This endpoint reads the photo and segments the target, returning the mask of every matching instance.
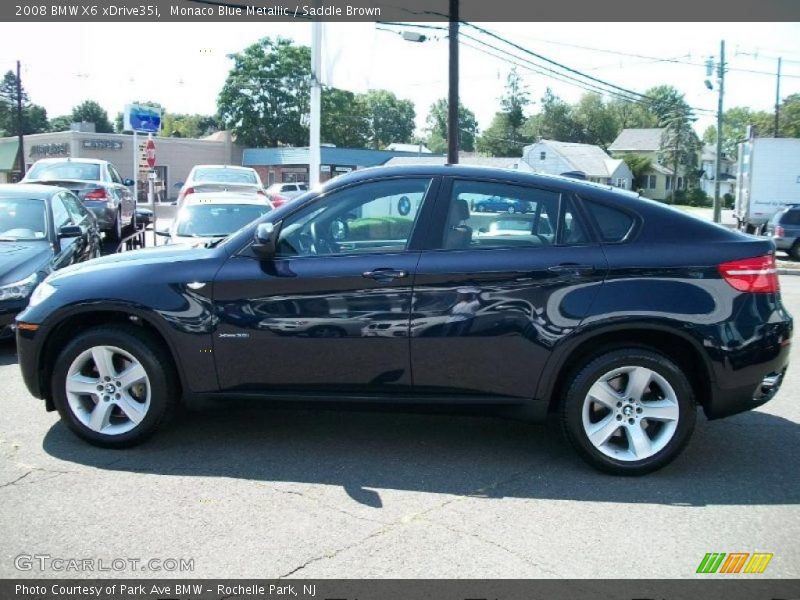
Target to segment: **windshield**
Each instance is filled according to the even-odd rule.
[[[100,173],[100,165],[93,163],[62,162],[60,163],[39,163],[34,165],[26,176],[27,180],[74,180],[97,181],[101,180]]]
[[[270,207],[266,205],[232,205],[195,205],[186,207],[180,211],[176,224],[176,235],[181,236],[213,237],[226,236],[240,229],[249,223],[270,211]]]
[[[208,182],[258,184],[254,171],[237,169],[215,168],[202,168],[195,171],[192,177],[193,182]]]
[[[13,198],[0,198],[0,240],[6,241],[11,240],[21,240],[44,239],[47,233],[45,204],[43,200],[39,199]]]

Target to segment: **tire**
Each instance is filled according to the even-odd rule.
[[[515,214],[516,210],[514,206],[509,206],[507,210],[508,213],[511,214]]]
[[[660,353],[640,348],[620,348],[591,358],[579,366],[567,388],[561,403],[561,421],[563,432],[581,457],[596,469],[616,475],[643,475],[664,467],[680,454],[693,433],[696,417],[694,393],[687,377],[675,363]],[[645,394],[639,394],[628,386],[638,386],[641,390],[644,383]]]
[[[800,261],[800,239],[796,240],[788,252],[789,256],[796,261]]]
[[[122,217],[121,212],[122,211],[118,210],[116,216],[115,221],[111,228],[108,232],[108,240],[114,243],[119,243],[122,237]]]
[[[98,327],[85,331],[68,343],[56,360],[52,376],[52,397],[62,420],[79,437],[94,445],[109,448],[121,448],[133,446],[144,441],[171,418],[177,405],[177,390],[175,375],[170,367],[170,359],[151,335],[137,327],[123,325]],[[140,368],[135,371],[129,370],[138,364]]]
[[[477,205],[475,209],[476,212],[480,213],[484,212],[484,207],[481,205]]]

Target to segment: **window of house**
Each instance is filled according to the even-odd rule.
[[[546,160],[546,153],[547,152],[544,151],[540,152],[540,160]]]
[[[652,189],[656,189],[657,185],[656,184],[656,175],[649,175],[644,177],[644,188],[652,190]]]
[[[672,188],[672,176],[666,176],[666,180],[665,187],[666,190],[671,190]]]

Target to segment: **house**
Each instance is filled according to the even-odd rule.
[[[310,155],[308,147],[290,147],[259,148],[248,148],[243,151],[242,165],[254,168],[259,174],[263,182],[268,185],[278,182],[307,182],[309,178],[309,161]],[[411,152],[354,148],[345,148],[322,145],[321,150],[320,181],[324,182],[338,175],[364,168],[384,165],[391,159],[397,157],[420,157],[418,148]]]
[[[710,198],[714,198],[715,192],[716,156],[716,146],[711,144],[706,144],[703,148],[701,156],[700,167],[702,173],[700,177],[700,184],[702,189]],[[723,151],[720,167],[721,172],[720,181],[720,198],[726,194],[735,195],[736,176],[734,172],[734,162]]]
[[[663,201],[669,196],[672,190],[674,172],[669,166],[664,164],[664,157],[662,151],[662,142],[666,128],[633,128],[623,130],[608,149],[612,157],[623,160],[626,155],[644,156],[651,159],[651,168],[642,175],[639,184],[643,196],[653,199]],[[687,182],[683,173],[679,172],[677,180],[677,190],[686,189]]]
[[[542,140],[523,148],[522,160],[535,172],[559,175],[570,172],[582,172],[588,181],[611,185],[625,189],[631,189],[633,176],[629,168],[623,160],[612,158],[598,146],[587,144],[562,142],[551,140]]]

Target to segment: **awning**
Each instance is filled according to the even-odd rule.
[[[17,169],[17,160],[19,145],[18,139],[9,139],[5,140],[0,140],[0,171],[13,171]]]

